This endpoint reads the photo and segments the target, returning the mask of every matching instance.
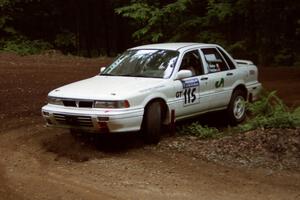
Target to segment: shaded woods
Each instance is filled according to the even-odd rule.
[[[153,42],[183,41],[188,42],[211,42],[223,45],[236,57],[251,59],[261,64],[295,65],[299,63],[300,41],[300,2],[292,0],[168,0],[161,1],[153,0],[45,0],[0,0],[0,49],[7,51],[14,51],[22,54],[35,53],[45,49],[58,49],[65,53],[91,57],[102,55],[113,56],[127,48],[136,45]]]

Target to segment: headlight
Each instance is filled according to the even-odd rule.
[[[126,108],[130,107],[129,102],[126,100],[122,101],[95,101],[94,106],[96,108]]]
[[[49,104],[58,105],[63,105],[63,104],[62,100],[54,97],[48,97],[48,102]]]

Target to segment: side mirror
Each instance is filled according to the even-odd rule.
[[[192,75],[192,71],[190,70],[181,70],[177,73],[176,80],[181,80],[185,78],[191,77]]]
[[[105,67],[101,67],[100,70],[100,74],[107,68]]]

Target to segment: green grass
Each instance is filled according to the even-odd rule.
[[[217,137],[220,133],[218,129],[213,127],[202,126],[199,122],[194,122],[191,124],[187,125],[183,125],[178,128],[177,127],[177,132],[182,135],[190,135],[198,137],[201,139],[206,139],[213,138]]]

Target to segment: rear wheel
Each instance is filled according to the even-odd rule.
[[[161,129],[162,124],[161,121],[162,115],[162,111],[161,106],[159,102],[153,102],[146,108],[143,121],[143,125],[142,130],[144,139],[146,143],[151,144],[156,144],[158,143],[160,139]]]
[[[231,98],[230,103],[227,110],[228,116],[231,124],[235,125],[241,122],[245,119],[246,115],[245,98],[245,94],[244,92],[240,90],[235,90]]]

